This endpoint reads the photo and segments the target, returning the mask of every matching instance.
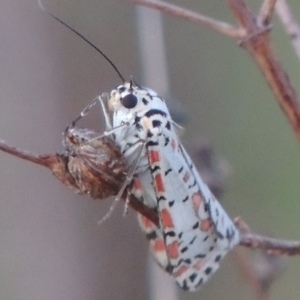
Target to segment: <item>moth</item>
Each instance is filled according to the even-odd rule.
[[[139,222],[150,243],[150,248],[159,265],[174,277],[179,286],[184,290],[195,291],[203,285],[218,268],[221,260],[229,250],[239,243],[239,232],[227,214],[201,178],[189,156],[182,145],[176,133],[176,124],[172,119],[164,99],[151,89],[140,87],[132,80],[120,85],[110,93],[108,104],[109,111],[104,111],[108,130],[106,134],[112,136],[131,170],[128,174],[127,183],[128,193],[134,195],[147,206],[157,209],[160,223],[159,227],[143,216],[139,214]],[[112,112],[112,125],[108,115]]]
[[[126,179],[121,188],[116,199],[120,198],[124,190],[133,195],[148,207],[157,209],[159,217],[159,227],[144,216],[139,215],[139,222],[150,243],[150,249],[159,265],[175,279],[177,283],[183,290],[196,291],[211,277],[218,268],[221,260],[240,240],[239,232],[228,215],[203,181],[186,151],[180,142],[175,130],[176,124],[172,119],[164,99],[151,89],[138,86],[133,80],[127,82],[109,58],[98,48],[90,42],[79,33],[56,17],[49,13],[53,17],[80,37],[94,48],[110,63],[121,79],[123,83],[111,91],[107,104],[103,97],[99,97],[104,113],[107,129],[105,134],[114,140],[127,164],[127,172]]]

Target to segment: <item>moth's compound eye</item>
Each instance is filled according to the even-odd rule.
[[[124,107],[130,109],[134,108],[137,105],[138,101],[137,97],[136,96],[132,94],[129,94],[125,96],[126,97],[121,98],[121,102]]]

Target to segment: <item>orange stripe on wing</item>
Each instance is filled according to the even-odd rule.
[[[160,213],[160,219],[164,228],[173,228],[174,226],[173,221],[171,217],[169,212],[165,209],[163,209]]]
[[[200,222],[200,229],[205,232],[208,231],[212,224],[211,219],[209,218],[207,219],[205,219]]]
[[[157,252],[166,251],[165,244],[162,238],[156,238],[156,239],[152,241],[151,246],[151,247],[153,251],[153,252]]]
[[[149,153],[149,159],[150,163],[155,163],[160,161],[160,157],[159,152],[154,150],[150,150]]]
[[[165,191],[164,186],[164,185],[161,174],[156,174],[154,178],[154,182],[156,189],[156,190],[158,193],[163,192]]]
[[[169,258],[174,259],[178,258],[179,254],[178,253],[178,243],[179,242],[175,241],[174,242],[168,245],[167,246],[167,251]]]
[[[138,214],[139,220],[142,226],[146,229],[153,229],[155,227],[154,223],[147,218],[143,215],[142,214]]]
[[[134,181],[133,185],[134,189],[139,190],[143,189],[142,188],[142,183],[141,182],[138,178],[134,178],[133,181]]]
[[[194,193],[192,196],[192,201],[194,210],[197,215],[198,215],[199,208],[202,203],[203,200],[200,194],[201,193]]]
[[[173,276],[177,278],[178,277],[180,276],[188,270],[190,268],[186,265],[181,266],[177,271],[176,271],[172,273]]]

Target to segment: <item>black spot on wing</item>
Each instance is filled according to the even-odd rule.
[[[212,268],[211,267],[207,267],[204,271],[206,275],[207,275],[211,274],[212,270]]]
[[[146,145],[148,147],[154,146],[158,146],[159,144],[160,143],[149,140]]]
[[[167,146],[169,144],[170,140],[168,137],[165,137],[165,142],[164,146]]]
[[[167,199],[163,196],[159,196],[158,198],[157,196],[157,200],[158,202],[163,200],[164,201]]]
[[[153,240],[157,238],[157,235],[155,231],[151,231],[153,232],[147,234],[146,237],[148,240]]]
[[[193,183],[194,184],[189,185],[188,187],[189,189],[197,185],[197,183],[196,178]]]
[[[222,256],[221,255],[217,255],[215,258],[215,262],[219,262],[221,260]]]
[[[188,249],[188,247],[183,247],[185,248],[182,248],[180,252],[183,253],[187,251]]]
[[[166,127],[169,131],[171,129],[171,125],[169,121],[168,121],[166,125]]]
[[[210,211],[210,204],[206,203],[204,205],[204,211],[206,212]]]
[[[146,105],[150,102],[144,98],[143,97],[142,102],[143,102],[145,106]]]
[[[173,231],[167,231],[169,232],[164,232],[164,237],[169,237],[167,236],[174,237],[176,236],[176,233]]]
[[[168,266],[167,264],[167,267],[165,269],[167,273],[171,274],[173,271],[174,267],[169,264]]]
[[[173,200],[174,201],[169,201],[168,205],[169,203],[169,207],[172,207],[174,205],[175,201]]]
[[[208,234],[207,236],[203,238],[204,243],[209,237]]]
[[[151,174],[152,174],[158,170],[160,170],[160,167],[157,165],[152,168],[150,166],[150,170]]]
[[[188,201],[189,197],[187,195],[182,201],[183,203],[187,201]]]
[[[147,138],[149,138],[153,137],[153,133],[149,130],[147,132]],[[157,141],[156,144],[158,145]],[[150,141],[149,142],[150,144]]]
[[[197,237],[195,236],[189,243],[191,246],[193,244]]]
[[[183,165],[178,171],[178,173],[181,173],[183,170]]]
[[[141,117],[137,116],[135,116],[134,124],[139,123],[141,119]]]
[[[182,286],[180,287],[184,290],[189,290],[189,285],[188,287],[187,282],[188,281],[184,280]]]
[[[193,274],[189,276],[190,281],[193,282],[194,282],[195,278],[196,280],[197,275],[198,274],[194,273]]]
[[[229,229],[229,227],[226,231],[226,237],[229,241],[232,240],[235,235],[235,230],[232,228]]]
[[[192,227],[192,229],[198,229],[199,225],[199,223],[197,221]]]
[[[160,122],[162,121],[157,120],[153,120],[152,122],[152,126],[155,127],[160,127],[162,123]]]
[[[166,171],[165,172],[165,176],[166,176],[173,170],[170,168]]]
[[[146,112],[145,116],[149,118],[150,117],[156,115],[160,115],[164,117],[168,116],[167,115],[165,112],[158,109],[151,109],[147,112]]]
[[[206,255],[204,254],[199,254],[194,257],[196,258],[200,258],[201,259],[206,257]]]
[[[196,288],[198,288],[201,284],[202,286],[203,280],[203,278],[200,278],[199,282],[197,283]]]

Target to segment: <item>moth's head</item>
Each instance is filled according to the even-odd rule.
[[[126,82],[115,89],[111,91],[109,103],[109,109],[114,112],[124,109],[129,110],[139,111],[145,108],[151,99],[148,90],[144,88],[138,86],[131,80],[130,82]]]

